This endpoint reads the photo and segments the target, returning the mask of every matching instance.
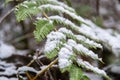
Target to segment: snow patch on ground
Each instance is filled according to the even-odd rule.
[[[1,41],[0,44],[0,58],[3,58],[1,59],[6,58],[7,58],[11,56],[12,54],[16,52],[15,48],[11,45],[5,44],[5,43]]]

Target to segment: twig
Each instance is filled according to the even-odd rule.
[[[26,65],[29,66],[36,60],[33,59]]]
[[[36,59],[32,59],[27,65],[28,66],[30,66],[35,60]],[[36,54],[36,56],[38,60],[38,57],[42,52],[43,48],[41,51],[40,50],[37,56]]]
[[[14,8],[13,8],[5,14],[0,20],[0,25],[4,19],[13,11],[14,11]]]
[[[49,69],[48,72],[48,73],[50,77],[50,80],[54,80],[54,79]]]
[[[29,79],[29,80],[33,80],[32,79],[28,72],[26,72],[26,74]]]
[[[55,60],[50,63],[47,67],[43,69],[39,72],[38,73],[32,80],[36,80],[38,76],[42,74],[46,71],[53,65],[58,62],[58,58],[55,59]]]

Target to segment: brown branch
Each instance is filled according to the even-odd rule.
[[[58,58],[55,59],[55,60],[50,63],[47,67],[38,72],[38,74],[31,80],[36,80],[38,76],[39,76],[49,69],[51,66],[58,62]]]
[[[28,72],[26,72],[26,74],[29,79],[29,80],[33,80],[32,79]]]

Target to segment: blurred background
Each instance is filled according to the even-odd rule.
[[[5,79],[7,77],[11,78],[8,80],[14,80],[16,76],[16,71],[15,73],[16,68],[20,66],[25,65],[30,62],[30,60],[33,58],[31,57],[35,52],[36,54],[36,50],[41,50],[42,47],[44,43],[44,41],[40,43],[36,42],[33,35],[33,31],[35,27],[32,23],[32,20],[28,19],[24,21],[18,22],[17,23],[16,18],[14,12],[11,12],[0,24],[0,77],[4,78]],[[84,18],[92,20],[95,24],[102,28],[107,29],[112,32],[115,32],[120,33],[120,0],[66,0],[68,1],[67,4],[75,9],[78,15],[82,16]],[[120,56],[115,57],[117,56],[109,50],[105,48],[103,50],[103,54],[101,54],[101,58],[102,57],[105,64],[99,64],[100,68],[104,69],[113,80],[120,80]],[[15,0],[7,5],[5,7],[4,2],[6,0],[0,0],[0,20],[9,12],[10,12],[12,8],[20,2],[25,1],[23,0]],[[3,62],[10,65],[7,66],[10,67],[11,67],[13,71],[13,73],[11,74],[2,74],[6,72],[1,67],[1,66]],[[89,73],[85,73],[93,80],[103,80],[98,76],[94,74]],[[64,79],[62,80],[66,80],[68,79]],[[63,1],[65,0],[60,0]],[[118,54],[120,55],[120,53]],[[14,69],[13,67],[14,65]],[[0,80],[2,80],[1,78]],[[7,70],[7,67],[6,68]],[[9,73],[9,70],[8,71]]]

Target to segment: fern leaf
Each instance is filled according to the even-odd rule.
[[[81,35],[76,35],[70,30],[66,28],[60,28],[58,31],[63,33],[64,34],[69,38],[74,40],[79,43],[83,44],[85,47],[90,48],[94,48],[94,49],[98,48],[102,49],[102,45],[98,43],[96,43],[96,42],[89,39]]]
[[[74,65],[72,65],[70,71],[70,80],[81,80],[81,78],[83,75],[83,73],[81,69]]]
[[[62,45],[66,39],[66,37],[63,33],[59,32],[55,32],[54,31],[50,32],[47,36],[47,40],[45,46],[44,52],[47,57],[51,59],[55,57],[57,54]]]
[[[40,10],[44,10],[55,11],[63,13],[65,13],[71,17],[72,18],[76,20],[81,23],[83,23],[87,25],[89,24],[86,24],[85,20],[81,17],[76,15],[76,14],[67,10],[60,6],[49,4],[44,4],[46,5],[41,5],[38,7]]]
[[[93,40],[97,42],[99,42],[99,39],[94,32],[91,32],[91,34],[89,33],[90,31],[87,33],[88,32],[84,32],[83,28],[80,27],[76,25],[69,20],[65,18],[58,16],[50,16],[49,19],[51,19],[51,20],[60,24],[62,24],[66,27],[70,28],[74,31],[82,35],[87,37],[88,38]],[[89,29],[88,26],[87,28]],[[45,19],[45,18],[44,17],[44,19]],[[87,29],[87,31],[88,31],[88,30]]]
[[[101,70],[96,67],[92,66],[89,62],[85,61],[84,61],[81,59],[77,59],[77,61],[78,65],[82,67],[92,71],[100,75],[104,76],[107,80],[111,80],[107,75],[104,70]]]
[[[35,32],[34,30],[34,35],[38,42],[39,41],[40,41],[45,38],[50,31],[54,29],[53,23],[51,21],[45,20],[39,20],[35,22],[36,28]]]
[[[65,47],[64,47],[62,48],[61,48],[58,54],[58,58],[59,68],[60,68],[62,72],[69,70],[73,62],[72,61],[70,58],[72,57],[70,56],[74,56],[72,51],[71,51],[69,47],[69,49]]]
[[[57,0],[36,0],[38,3],[43,4],[50,4],[63,7],[64,8],[71,12],[76,13],[74,9],[61,2]]]
[[[37,6],[39,5],[33,1],[23,1],[25,2],[20,4],[15,8],[15,12],[16,16],[18,22],[22,20],[25,20],[26,18],[32,16],[30,15],[34,15],[40,12],[40,8],[39,10]]]
[[[90,58],[102,61],[101,58],[99,58],[97,54],[96,54],[92,51],[88,49],[81,44],[77,44],[74,40],[70,39],[69,39],[67,43],[68,44],[73,48],[74,52],[76,53],[77,50],[77,53],[80,53],[82,55],[89,56]],[[74,50],[74,49],[75,49],[75,50]]]

